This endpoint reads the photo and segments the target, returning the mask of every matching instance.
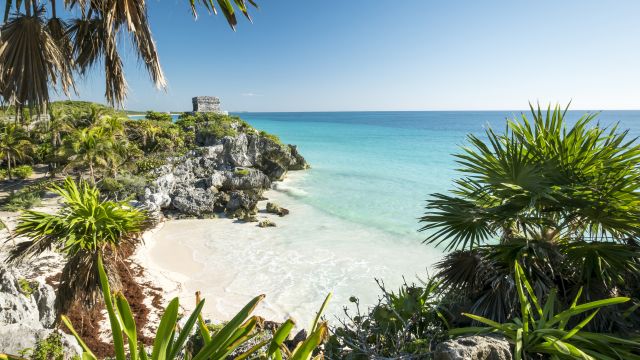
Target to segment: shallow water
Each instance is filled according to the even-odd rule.
[[[226,219],[179,221],[169,223],[157,236],[168,236],[194,249],[194,258],[205,265],[203,273],[193,275],[188,287],[190,291],[200,289],[209,300],[207,312],[215,318],[228,318],[256,293],[267,293],[266,305],[260,312],[279,321],[287,314],[299,319],[302,326],[309,322],[328,291],[335,292],[328,314],[338,316],[351,295],[359,296],[364,304],[372,304],[380,293],[373,278],[383,279],[391,290],[403,282],[403,274],[410,283],[427,275],[428,268],[442,255],[441,251],[421,243],[427,234],[417,232],[425,201],[432,192],[446,192],[456,174],[453,153],[457,152],[468,133],[482,134],[488,124],[500,131],[513,112],[346,112],[342,113],[246,113],[238,114],[255,127],[278,135],[284,142],[295,144],[311,165],[311,170],[291,173],[287,181],[277,184],[268,197],[292,211],[286,218],[274,218],[278,228],[261,229],[252,224],[242,224]],[[631,128],[633,136],[640,134],[640,112],[604,112],[599,119],[606,124],[620,120],[622,128]],[[569,117],[575,119],[583,112],[572,112]]]

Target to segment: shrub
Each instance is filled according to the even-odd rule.
[[[62,335],[57,332],[52,332],[48,337],[37,341],[33,349],[22,350],[21,355],[31,360],[64,360],[65,358],[64,349],[62,343]],[[73,360],[79,360],[79,357],[75,356],[74,355]]]
[[[22,165],[14,168],[11,171],[12,176],[16,177],[20,179],[25,179],[29,177],[33,174],[33,169],[31,166],[27,165]]]
[[[447,322],[442,309],[439,297],[440,290],[437,282],[431,280],[419,286],[403,284],[397,293],[387,291],[382,283],[378,282],[383,295],[377,304],[363,313],[356,297],[349,298],[356,308],[355,315],[351,315],[345,307],[346,320],[341,321],[341,326],[333,329],[333,333],[326,346],[327,357],[333,359],[361,359],[384,358],[404,359],[415,358],[426,358],[431,351],[433,346],[445,338]]]
[[[143,176],[127,175],[123,175],[115,178],[104,178],[98,185],[101,191],[111,198],[118,200],[123,200],[141,198],[144,194],[144,190],[147,184],[147,180]]]
[[[0,207],[3,211],[19,211],[33,208],[41,203],[41,199],[45,192],[44,190],[29,191],[28,187],[11,194]]]
[[[212,333],[205,324],[201,314],[204,302],[196,298],[196,308],[181,327],[177,326],[179,307],[179,301],[176,297],[170,302],[160,320],[152,348],[151,358],[172,360],[180,358],[192,330],[197,326],[203,341],[203,347],[196,353],[188,357],[195,360],[211,359],[222,360],[254,338],[258,324],[263,320],[259,317],[251,315],[259,303],[265,298],[263,294],[253,299],[216,333]],[[135,360],[149,358],[145,348],[138,343],[138,335],[134,316],[126,299],[121,292],[112,293],[103,264],[101,256],[97,257],[97,267],[105,303],[112,331],[114,351],[118,360],[130,359]],[[265,359],[282,359],[283,355],[290,359],[309,359],[316,348],[322,344],[328,333],[328,327],[326,322],[319,320],[330,298],[330,293],[322,305],[311,327],[309,336],[292,351],[288,350],[284,344],[295,324],[291,319],[284,322],[275,332],[272,338],[265,339],[252,346],[236,358],[250,358],[259,351],[266,348]],[[62,315],[61,320],[76,338],[83,349],[83,359],[97,359],[92,351],[80,338],[67,317]],[[128,357],[125,345],[125,337],[129,352]]]
[[[0,181],[3,180],[5,180],[7,177],[8,173],[6,169],[0,169]]]
[[[229,122],[215,121],[211,121],[213,122],[208,122],[202,126],[198,128],[198,132],[201,136],[208,137],[213,137],[217,139],[222,138],[226,136],[233,136],[237,135],[237,131],[233,128]]]
[[[526,278],[523,268],[516,261],[515,266],[515,286],[517,290],[520,308],[520,317],[505,323],[499,323],[477,315],[469,314],[462,314],[488,327],[474,327],[453,329],[449,332],[453,335],[484,333],[498,333],[506,337],[516,350],[515,359],[539,358],[538,355],[544,354],[553,359],[640,359],[636,352],[640,347],[640,343],[627,338],[618,338],[608,334],[587,332],[582,330],[595,316],[602,308],[627,302],[630,298],[618,297],[595,301],[578,305],[582,290],[578,292],[569,308],[560,312],[556,312],[556,289],[551,291],[544,304],[540,302],[533,288]],[[589,312],[586,317],[575,318],[579,315]]]
[[[140,159],[135,162],[136,169],[138,174],[145,174],[166,164],[166,158],[158,157],[155,156],[151,157],[147,156]]]
[[[173,120],[172,116],[170,114],[166,113],[151,111],[147,111],[145,117],[147,120],[160,121],[168,122],[172,122]]]
[[[282,146],[283,144],[279,137],[276,135],[268,133],[264,131],[260,131],[259,134],[260,136],[268,139],[277,144]]]

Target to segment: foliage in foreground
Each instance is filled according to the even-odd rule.
[[[77,92],[74,79],[85,75],[99,66],[103,66],[106,85],[105,96],[110,105],[121,105],[127,96],[127,85],[119,43],[125,39],[131,41],[133,52],[147,71],[154,84],[160,89],[167,85],[159,60],[156,45],[151,32],[146,1],[117,0],[71,1],[57,2],[53,0],[6,0],[0,36],[0,65],[0,101],[19,107],[34,108],[40,112],[49,102],[50,91],[61,90],[69,97],[71,91]],[[234,29],[238,22],[235,13],[240,12],[250,20],[249,6],[258,7],[254,0],[215,1],[203,0],[190,0],[189,5],[195,19],[200,8],[215,14],[219,11],[224,15],[229,25]],[[59,10],[63,16],[56,16]]]
[[[582,291],[578,292],[569,308],[563,311],[556,312],[556,290],[551,290],[543,306],[538,299],[521,266],[516,261],[515,266],[515,285],[517,289],[521,317],[517,317],[506,323],[499,323],[481,316],[465,313],[464,315],[489,327],[473,327],[453,329],[449,334],[456,335],[493,332],[504,335],[514,347],[516,360],[538,358],[539,353],[549,355],[553,359],[571,359],[634,360],[640,359],[640,341],[621,338],[607,334],[587,332],[582,330],[596,315],[602,308],[627,302],[631,299],[624,297],[618,297],[578,304]],[[578,317],[586,312],[590,313],[583,317]]]
[[[112,269],[121,259],[120,253],[124,244],[134,244],[146,223],[146,214],[123,203],[101,200],[99,191],[82,180],[78,185],[71,178],[67,178],[62,186],[53,185],[52,190],[63,198],[64,206],[55,214],[51,214],[29,210],[23,212],[15,229],[15,234],[30,239],[14,246],[8,258],[9,262],[18,262],[30,257],[36,256],[47,250],[54,249],[64,253],[67,261],[62,271],[56,299],[57,310],[64,310],[75,300],[79,300],[88,305],[96,303],[95,295],[99,288],[99,281],[96,267],[99,253],[107,254],[108,264]],[[118,279],[114,276],[114,283],[118,285]]]
[[[383,284],[379,282],[382,295],[377,304],[363,313],[357,298],[353,297],[349,300],[357,306],[355,315],[350,314],[345,306],[346,321],[341,321],[341,326],[335,328],[326,346],[327,357],[331,359],[362,359],[383,358],[396,359],[427,358],[435,345],[446,337],[446,331],[447,321],[444,313],[445,309],[442,305],[440,284],[432,279],[420,285],[403,284],[397,293],[387,291]]]
[[[444,244],[447,250],[457,250],[447,255],[436,267],[444,286],[454,289],[469,298],[468,306],[472,312],[497,321],[504,321],[517,313],[517,293],[512,278],[514,261],[520,261],[537,295],[542,296],[554,288],[558,289],[557,300],[568,307],[579,288],[583,288],[588,300],[607,298],[611,293],[636,298],[640,287],[640,247],[637,241],[640,237],[640,144],[615,125],[607,129],[594,122],[598,114],[587,114],[572,125],[566,123],[566,110],[548,108],[546,112],[531,108],[532,120],[523,114],[521,119],[508,121],[505,133],[499,134],[488,128],[485,133],[487,140],[473,135],[468,136],[470,145],[456,155],[463,177],[457,180],[451,194],[434,194],[427,204],[427,212],[421,220],[426,223],[422,230],[431,231],[425,242],[433,244]],[[621,319],[619,307],[606,307],[587,326],[590,330],[617,331],[640,326],[637,318]]]
[[[181,356],[188,338],[197,324],[205,344],[197,353],[190,356],[190,360],[223,360],[239,347],[254,338],[256,328],[262,319],[251,314],[259,303],[264,299],[264,295],[257,296],[216,333],[212,335],[203,321],[201,314],[205,301],[199,301],[195,309],[181,328],[178,323],[179,300],[175,297],[166,308],[156,332],[151,354],[148,354],[146,349],[138,343],[137,331],[133,314],[125,297],[120,292],[112,293],[109,287],[109,283],[100,255],[97,265],[113,337],[114,348],[117,360],[176,359]],[[305,360],[310,359],[317,347],[321,345],[328,335],[327,323],[319,320],[330,297],[330,294],[325,300],[312,325],[309,336],[292,351],[288,350],[284,344],[295,324],[291,319],[284,322],[275,332],[273,338],[258,343],[236,358],[240,360],[248,358],[267,346],[266,359],[280,359]],[[68,318],[62,315],[62,320],[76,338],[83,349],[83,359],[98,359],[77,334]]]

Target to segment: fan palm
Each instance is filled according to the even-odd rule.
[[[11,180],[12,176],[12,165],[16,166],[16,161],[21,160],[28,159],[31,151],[33,147],[21,126],[13,123],[4,124],[0,133],[0,153],[5,160],[7,165],[8,175]]]
[[[96,177],[96,171],[100,168],[106,168],[113,159],[118,156],[117,152],[113,149],[113,139],[110,133],[102,127],[92,127],[78,130],[71,134],[70,140],[68,142],[67,150],[70,155],[69,160],[68,168],[80,166],[87,169],[92,183],[95,183]]]
[[[66,257],[66,263],[62,271],[56,304],[57,311],[65,311],[73,301],[78,300],[87,305],[94,304],[101,288],[97,268],[97,261],[101,256],[110,270],[112,287],[121,288],[117,275],[116,266],[121,259],[124,246],[135,244],[146,222],[146,214],[123,203],[101,200],[98,189],[81,180],[78,185],[68,177],[62,186],[52,185],[52,190],[62,197],[64,203],[62,209],[55,214],[27,210],[21,216],[15,230],[15,235],[27,237],[28,240],[17,244],[11,251],[7,261],[17,262],[40,254],[47,250],[61,251]]]
[[[546,112],[531,107],[532,121],[524,113],[519,121],[510,120],[503,135],[487,128],[485,141],[476,136],[469,136],[470,146],[464,148],[456,158],[464,177],[458,180],[451,194],[434,194],[427,204],[427,213],[420,219],[427,224],[420,230],[431,232],[425,242],[432,244],[444,244],[447,250],[456,250],[437,265],[440,277],[449,287],[460,290],[470,298],[473,311],[501,321],[512,315],[516,293],[512,279],[513,265],[516,260],[523,264],[536,292],[541,296],[558,287],[560,301],[569,301],[577,288],[584,286],[587,298],[601,298],[617,291],[630,295],[638,288],[637,275],[640,268],[640,251],[635,241],[640,235],[640,146],[616,125],[608,129],[594,124],[596,113],[582,116],[572,127],[565,124],[566,109],[548,108]]]
[[[127,87],[120,50],[123,46],[116,41],[128,35],[135,53],[148,72],[155,85],[159,88],[166,87],[166,80],[161,67],[155,42],[152,36],[147,14],[147,2],[143,0],[67,0],[63,2],[69,22],[61,20],[57,15],[57,5],[55,0],[6,0],[3,24],[0,36],[0,97],[19,108],[26,106],[34,107],[40,111],[49,101],[49,88],[59,88],[66,94],[74,90],[74,75],[84,75],[100,64],[104,65],[105,77],[105,97],[111,105],[121,105],[127,95]],[[188,4],[195,18],[200,7],[213,14],[220,10],[233,30],[237,26],[236,8],[250,20],[248,5],[258,6],[253,0],[215,0],[189,0]],[[51,18],[45,18],[44,4],[50,2]],[[13,7],[15,12],[10,14]]]

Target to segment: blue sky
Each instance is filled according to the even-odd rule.
[[[640,0],[603,0],[502,0],[409,0],[393,1],[371,0],[328,1],[306,0],[257,0],[262,7],[253,13],[253,25],[241,18],[237,32],[231,31],[223,17],[203,14],[196,22],[191,17],[186,0],[147,0],[152,28],[169,85],[166,92],[156,90],[131,51],[126,56],[126,72],[130,87],[128,109],[189,110],[191,97],[198,95],[219,95],[225,108],[232,111],[442,110],[524,109],[529,101],[572,103],[574,109],[640,109]],[[104,102],[102,77],[96,74],[80,83],[81,98]]]

